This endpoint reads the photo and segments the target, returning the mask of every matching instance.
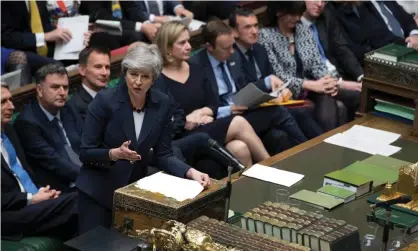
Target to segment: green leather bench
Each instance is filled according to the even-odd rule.
[[[39,237],[27,237],[23,238],[19,241],[1,240],[1,250],[4,251],[70,251],[71,249],[62,244],[62,241],[49,237],[45,237],[41,236]]]

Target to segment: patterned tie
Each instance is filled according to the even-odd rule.
[[[38,190],[36,186],[31,179],[27,172],[21,165],[17,159],[16,152],[11,142],[7,136],[3,131],[1,135],[3,142],[5,148],[9,156],[9,164],[12,171],[17,177],[19,181],[20,182],[27,193],[35,194],[39,191]]]
[[[30,21],[31,29],[32,33],[44,33],[43,27],[41,19],[40,14],[36,1],[32,0],[29,0],[30,17]],[[37,53],[42,56],[47,56],[48,52],[48,49],[46,45],[39,47],[37,47]]]
[[[118,0],[112,0],[112,16],[119,19],[122,19],[123,15],[122,14],[121,7]]]
[[[157,16],[160,16],[161,14],[159,10],[157,1],[153,0],[149,0],[147,1],[148,3],[148,10],[149,14],[153,14]]]
[[[400,37],[404,37],[403,31],[401,26],[397,19],[393,16],[393,14],[388,11],[384,3],[380,1],[377,1],[381,9],[382,13],[387,19],[390,27],[391,27],[392,31],[393,34]]]
[[[75,164],[79,166],[82,166],[82,164],[79,159],[79,156],[74,151],[68,143],[65,135],[63,129],[59,123],[60,123],[58,118],[56,117],[50,122],[52,122],[56,129],[59,135],[61,140],[61,144],[65,146],[64,147],[70,160]]]
[[[320,41],[318,31],[316,26],[313,22],[311,26],[314,36],[314,38],[320,53],[322,61],[325,63],[327,59],[324,51]]]

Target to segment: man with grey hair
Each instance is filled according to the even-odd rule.
[[[46,65],[38,70],[36,74],[36,85],[37,99],[26,105],[23,111],[17,118],[14,127],[19,133],[19,137],[22,145],[27,154],[28,161],[39,177],[41,185],[51,184],[54,187],[62,191],[69,191],[74,186],[74,182],[79,173],[81,165],[78,156],[80,148],[80,140],[83,124],[81,119],[77,115],[76,111],[71,107],[66,105],[66,101],[68,97],[69,82],[67,72],[62,64],[58,63]]]
[[[158,77],[162,69],[162,60],[157,46],[153,45],[138,46],[128,52],[122,62],[123,77],[120,85],[115,88],[100,91],[88,107],[82,139],[80,159],[84,164],[75,184],[79,190],[79,233],[82,234],[99,225],[110,228],[112,218],[113,194],[115,190],[147,176],[147,168],[152,161],[157,168],[164,170],[167,173],[180,177],[196,180],[203,186],[207,186],[211,183],[208,175],[200,172],[184,163],[174,156],[171,145],[171,126],[172,110],[171,103],[167,95],[150,88]],[[153,151],[152,158],[148,152]]]

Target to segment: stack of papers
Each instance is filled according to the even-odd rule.
[[[368,153],[373,155],[378,154],[385,156],[389,156],[401,150],[402,148],[390,145],[400,137],[400,134],[397,134],[385,131],[358,125],[356,125],[343,133],[339,133],[332,136],[324,140],[324,142],[348,148],[359,151]]]
[[[135,185],[137,187],[144,190],[150,191],[150,192],[163,194],[164,196],[173,198],[180,202],[187,199],[191,199],[195,197],[202,192],[204,188],[197,181],[180,178],[167,174],[160,172],[157,173],[139,180]]]
[[[243,173],[243,175],[265,181],[289,187],[300,181],[304,176],[304,175],[287,171],[282,170],[258,164],[253,165],[253,166]]]

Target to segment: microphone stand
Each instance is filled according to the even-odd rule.
[[[391,214],[391,210],[390,205],[385,205],[386,211],[386,219],[385,223],[384,228],[382,239],[382,251],[386,251],[387,250],[387,246],[389,238],[389,225]]]
[[[233,169],[231,165],[228,165],[228,177],[226,187],[226,195],[225,206],[225,210],[224,221],[227,222],[228,222],[229,211],[230,207],[230,200],[232,188],[232,169]]]

